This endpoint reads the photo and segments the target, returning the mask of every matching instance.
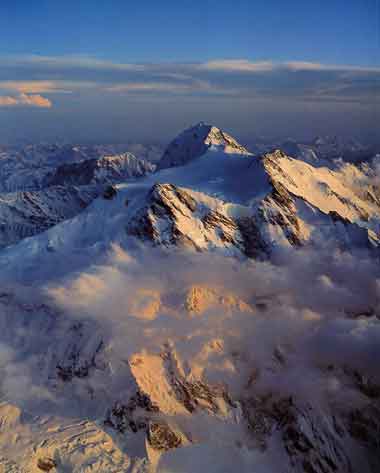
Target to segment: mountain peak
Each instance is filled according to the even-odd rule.
[[[169,145],[165,151],[158,165],[158,169],[163,169],[183,165],[201,156],[207,152],[209,148],[214,147],[221,148],[225,152],[239,154],[249,154],[249,152],[232,137],[220,129],[214,126],[201,121],[195,125],[185,130],[176,137]]]

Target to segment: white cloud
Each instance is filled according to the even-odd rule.
[[[33,94],[29,95],[24,93],[22,93],[16,96],[0,96],[0,107],[28,106],[40,108],[52,108],[52,102],[48,99],[38,94]]]

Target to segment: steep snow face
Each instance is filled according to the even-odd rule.
[[[227,153],[242,154],[251,154],[233,138],[229,135],[216,127],[200,122],[200,123],[182,132],[174,141],[170,143],[164,154],[158,164],[158,169],[163,169],[175,166],[181,166],[205,154],[210,147],[215,147]]]

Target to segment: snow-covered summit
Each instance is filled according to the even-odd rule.
[[[250,154],[248,150],[246,149],[227,133],[216,127],[200,121],[197,125],[187,129],[181,133],[170,143],[158,165],[158,169],[161,169],[183,165],[205,154],[210,147],[215,147],[227,153],[242,154]]]

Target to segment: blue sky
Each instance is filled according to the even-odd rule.
[[[334,126],[338,131],[363,133],[368,125],[368,134],[376,133],[380,68],[380,0],[290,0],[249,0],[167,0],[163,1],[93,0],[1,0],[0,5],[0,123],[4,139],[22,135],[49,139],[55,137],[90,140],[100,132],[103,139],[122,141],[123,136],[145,135],[136,125],[134,116],[141,125],[149,123],[159,114],[161,126],[152,134],[168,136],[181,126],[200,119],[218,120],[239,134],[312,134]],[[169,116],[161,116],[165,107]],[[328,117],[334,116],[334,124]]]
[[[367,65],[379,62],[379,52],[376,44],[379,25],[377,0],[275,0],[183,0],[145,1],[111,0],[76,0],[2,0],[0,7],[1,54],[28,54],[59,55],[75,54],[92,55],[120,61],[144,62],[209,60],[217,57],[244,58],[255,60],[271,59],[276,61],[301,60],[339,64],[345,63]]]

